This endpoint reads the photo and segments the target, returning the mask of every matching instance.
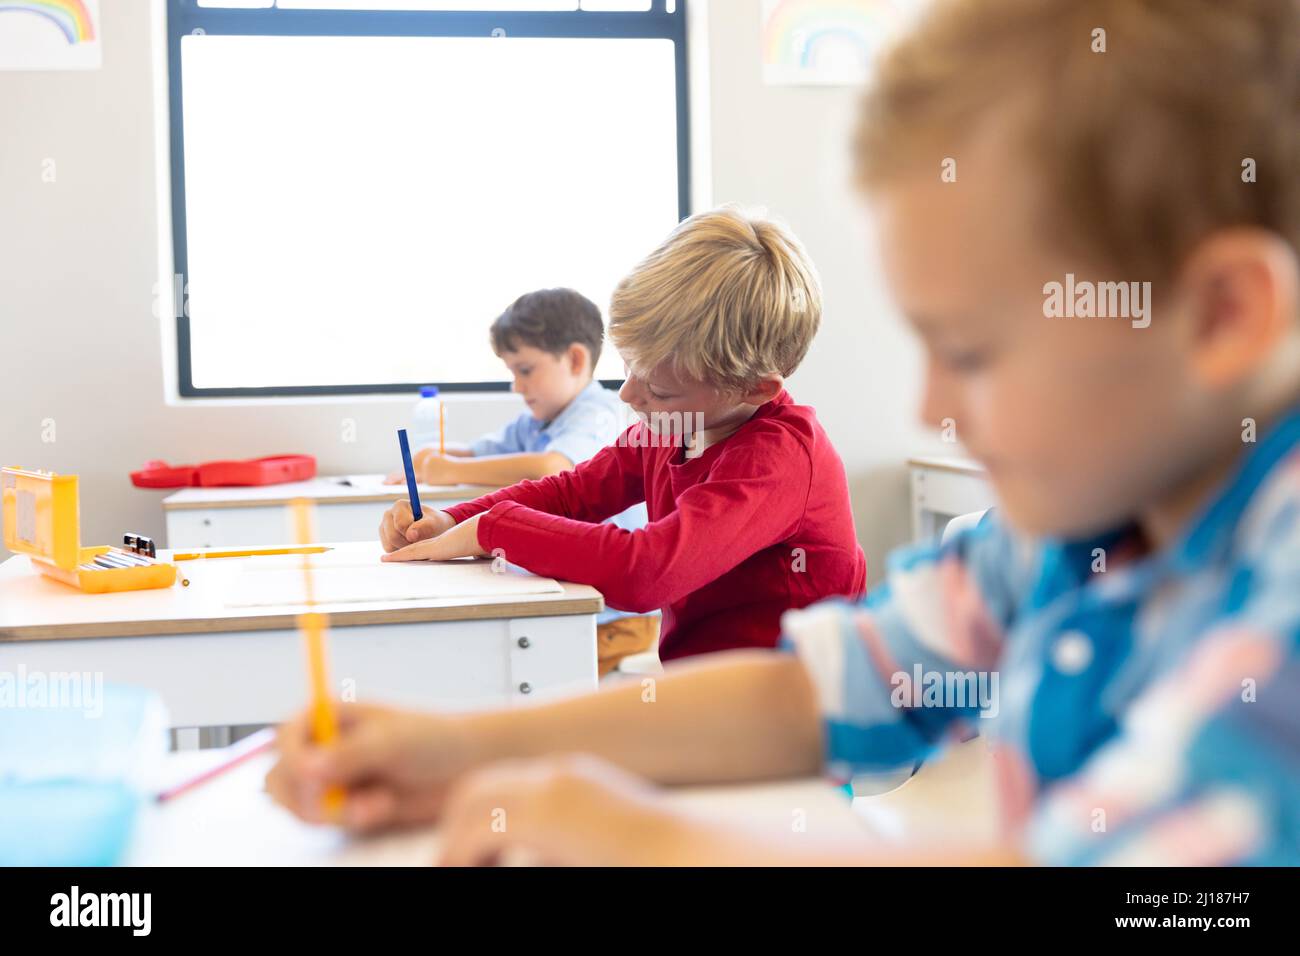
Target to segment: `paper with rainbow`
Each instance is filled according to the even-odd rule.
[[[861,85],[866,79],[878,53],[907,26],[930,0],[762,0],[762,60],[765,83],[777,85]]]
[[[99,23],[99,0],[0,0],[0,70],[97,69],[101,62]]]

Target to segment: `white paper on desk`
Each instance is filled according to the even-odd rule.
[[[367,475],[348,475],[335,479],[338,483],[347,487],[376,494],[386,494],[391,493],[397,496],[405,497],[408,491],[405,481],[390,484],[385,482],[387,476],[383,474],[371,474]],[[432,486],[421,482],[416,485],[420,492],[430,492],[442,490],[452,486]]]
[[[449,598],[473,598],[562,593],[564,588],[554,579],[536,576],[512,566],[505,566],[501,572],[493,571],[493,561],[478,561],[361,563],[354,560],[349,564],[313,563],[312,581],[315,601],[320,604],[403,601]],[[293,566],[265,560],[247,561],[226,597],[226,605],[232,607],[303,605],[306,600],[300,556],[282,556],[297,559]]]
[[[275,758],[269,754],[255,757],[220,776],[162,804],[150,803],[143,809],[124,863],[129,866],[318,866],[325,865],[408,866],[428,865],[436,861],[439,846],[436,832],[427,826],[358,840],[335,828],[312,826],[299,821],[273,802],[264,791],[263,781]],[[170,779],[160,780],[160,784],[188,778],[228,756],[225,750],[171,754],[168,759],[174,766]]]

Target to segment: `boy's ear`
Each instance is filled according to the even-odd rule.
[[[741,401],[745,404],[762,405],[776,397],[784,386],[784,378],[778,375],[760,380],[751,390],[742,397]]]
[[[1221,231],[1200,244],[1189,258],[1180,276],[1180,297],[1190,305],[1192,322],[1190,343],[1194,370],[1201,383],[1210,390],[1230,387],[1254,377],[1280,343],[1300,329],[1300,268],[1295,250],[1278,236],[1266,230],[1243,228]]]
[[[565,354],[571,373],[576,376],[585,373],[594,373],[590,359],[590,352],[586,346],[576,342],[569,345]]]

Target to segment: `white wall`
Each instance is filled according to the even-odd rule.
[[[152,457],[181,462],[305,451],[317,455],[322,473],[380,471],[391,466],[393,429],[403,421],[411,400],[384,398],[264,402],[167,402],[163,355],[171,346],[153,313],[158,257],[151,0],[111,0],[102,5],[103,68],[89,72],[0,73],[0,440],[0,461],[80,474],[84,543],[109,543],[127,529],[164,537],[159,492],[134,489],[126,475]],[[885,550],[908,537],[904,457],[936,445],[912,424],[918,376],[916,352],[886,302],[858,230],[858,213],[845,187],[844,144],[856,96],[853,90],[767,87],[761,82],[758,0],[712,0],[707,9],[708,84],[700,82],[711,164],[697,192],[714,200],[762,204],[797,230],[820,269],[826,292],[826,323],[811,353],[790,384],[796,400],[816,406],[850,473],[859,534],[877,579]],[[515,398],[497,395],[452,399],[448,415],[451,438],[464,441],[519,412]],[[349,419],[355,426],[355,441],[344,441]],[[55,181],[42,181],[52,159]]]
[[[920,382],[919,353],[886,295],[879,272],[868,253],[862,212],[850,191],[847,144],[859,95],[856,89],[766,86],[761,78],[759,0],[711,0],[709,22],[713,201],[762,204],[789,224],[805,244],[821,275],[824,291],[824,324],[805,362],[791,379],[790,390],[799,402],[813,405],[848,468],[858,536],[867,554],[871,582],[880,580],[887,551],[910,538],[909,486],[904,459],[918,453],[954,454],[915,424]]]

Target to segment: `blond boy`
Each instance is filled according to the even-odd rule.
[[[820,323],[821,294],[815,271],[796,239],[776,223],[725,208],[688,218],[617,286],[610,305],[610,337],[629,368],[620,396],[640,418],[617,441],[571,471],[523,483],[412,522],[408,503],[402,502],[386,515],[380,532],[389,560],[402,561],[495,555],[540,574],[596,586],[614,609],[639,612],[663,609],[659,656],[665,660],[717,650],[776,645],[782,613],[834,595],[860,596],[865,588],[866,560],[856,540],[844,467],[810,406],[796,405],[783,383],[805,356]],[[634,531],[599,522],[644,500],[648,522]]]

